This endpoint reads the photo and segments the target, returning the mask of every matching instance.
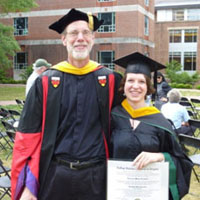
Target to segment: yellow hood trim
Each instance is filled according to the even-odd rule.
[[[149,115],[160,113],[160,111],[156,108],[152,106],[148,107],[145,107],[134,110],[128,102],[126,98],[121,104],[124,109],[130,114],[132,118],[136,118]]]
[[[91,60],[83,67],[82,68],[78,68],[70,64],[66,61],[61,62],[56,65],[55,65],[51,68],[64,72],[77,75],[82,75],[87,74],[95,70],[100,64]]]

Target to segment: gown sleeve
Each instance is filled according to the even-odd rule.
[[[24,187],[28,187],[31,192],[37,197],[39,186],[38,180],[39,174],[39,167],[40,153],[42,137],[42,99],[43,99],[42,95],[43,91],[42,86],[42,80],[39,76],[31,88],[26,99],[24,107],[21,115],[19,124],[18,129],[16,133],[15,142],[13,150],[13,155],[11,177],[11,186],[12,200],[16,200],[20,199],[20,197],[23,191]]]
[[[191,173],[192,172],[193,164],[192,162],[182,150],[175,136],[169,133],[165,132],[164,134],[160,134],[161,148],[163,150],[160,150],[164,153],[165,159],[165,160],[169,162],[170,170],[170,175],[169,179],[171,195],[172,195],[174,200],[179,199],[181,199],[184,195],[188,193],[189,189]]]

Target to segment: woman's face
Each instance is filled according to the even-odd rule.
[[[162,76],[158,76],[157,79],[157,83],[161,83],[162,81]]]
[[[128,101],[135,103],[137,103],[141,102],[145,100],[145,97],[147,93],[147,83],[144,75],[143,74],[127,73],[126,78],[125,84],[124,87],[124,92]]]

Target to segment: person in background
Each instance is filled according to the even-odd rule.
[[[110,113],[112,105],[115,105],[117,99],[114,91],[118,91],[119,80],[119,76],[111,70],[90,59],[90,53],[94,44],[94,32],[102,25],[103,21],[90,13],[85,13],[73,8],[65,15],[48,27],[61,35],[61,40],[67,51],[67,56],[66,61],[63,61],[52,67],[36,79],[29,92],[21,116],[18,129],[16,133],[15,142],[13,153],[12,172],[12,199],[15,200],[81,200],[106,200],[106,160],[109,156],[110,120]]]
[[[113,108],[111,113],[112,119],[111,121],[112,125],[112,134],[111,138],[112,146],[112,159],[123,160],[133,160],[133,164],[138,170],[143,168],[151,163],[158,162],[170,162],[169,193],[169,200],[178,200],[188,193],[190,182],[190,178],[193,165],[192,161],[186,156],[177,142],[175,134],[169,122],[156,107],[146,105],[145,101],[146,95],[152,94],[155,90],[151,83],[151,72],[164,68],[165,66],[137,52],[118,59],[114,61],[114,63],[126,69],[124,78],[122,79],[120,88],[119,89],[122,94],[125,94],[126,97],[121,104]]]
[[[189,126],[188,119],[189,121],[190,117],[185,107],[179,104],[180,100],[181,100],[181,96],[180,92],[176,89],[173,89],[168,92],[167,96],[169,100],[169,102],[163,105],[161,109],[162,114],[168,119],[170,119],[173,123],[175,127],[175,132],[178,134],[183,133],[181,134],[191,135],[193,134],[190,127]]]
[[[167,82],[166,81],[164,76],[161,72],[157,72],[157,88],[155,100],[155,107],[156,107],[160,110],[163,104],[167,103],[168,99],[167,98],[167,94],[171,89],[171,88]]]
[[[45,59],[38,58],[40,59],[37,59],[33,65],[33,71],[32,73],[27,80],[26,86],[26,90],[25,95],[27,96],[28,93],[36,78],[40,75],[47,69],[52,66],[50,65],[52,64],[48,63]]]

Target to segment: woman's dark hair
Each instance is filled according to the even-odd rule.
[[[162,82],[165,81],[166,81],[164,75],[160,72],[158,70],[157,75],[157,77],[162,77]]]
[[[151,94],[155,93],[155,89],[152,84],[151,79],[147,76],[143,74],[146,80],[147,88],[147,94],[145,96],[145,100],[147,95],[151,95]],[[124,93],[124,86],[126,81],[127,75],[128,74],[125,74],[120,83],[119,92],[122,96]]]

